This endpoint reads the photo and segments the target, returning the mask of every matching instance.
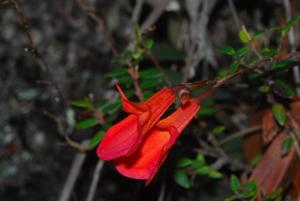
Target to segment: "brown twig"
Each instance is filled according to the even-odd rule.
[[[52,114],[47,111],[44,111],[44,114],[50,118],[54,121],[56,122],[57,128],[59,133],[63,136],[65,140],[68,144],[69,145],[79,151],[84,152],[92,150],[92,147],[87,146],[72,140],[67,133],[66,129],[63,122],[57,117],[56,116]]]
[[[119,54],[116,48],[113,38],[108,30],[108,29],[103,18],[98,15],[97,15],[95,11],[88,10],[83,3],[82,0],[75,0],[83,12],[87,14],[90,18],[94,20],[98,26],[100,30],[105,36],[108,42],[108,44],[114,56],[120,55]]]
[[[2,0],[2,3],[6,5],[13,5],[14,8],[16,13],[19,17],[20,23],[24,30],[27,38],[28,43],[28,47],[25,48],[25,51],[31,53],[34,59],[34,60],[43,71],[46,71],[49,76],[49,81],[56,91],[61,101],[60,102],[64,104],[66,99],[65,95],[64,94],[59,86],[55,81],[53,73],[53,67],[46,63],[39,53],[37,46],[34,41],[31,32],[31,27],[30,23],[28,19],[23,12],[19,3],[18,0]]]
[[[239,131],[228,136],[229,137],[224,138],[218,142],[219,145],[223,145],[237,138],[245,136],[257,131],[261,130],[262,128],[262,126],[255,126],[253,127],[252,127],[245,129],[241,131]]]
[[[132,64],[128,64],[128,72],[131,77],[133,80],[134,87],[135,89],[135,93],[138,98],[141,102],[144,101],[143,93],[141,88],[139,84],[139,74],[138,67],[134,67],[130,65]]]
[[[217,141],[213,135],[210,135],[208,139],[213,145],[214,149],[220,154],[221,158],[223,158],[224,161],[230,164],[232,168],[242,169],[243,170],[247,172],[249,172],[251,171],[251,167],[237,160],[233,159],[226,154],[224,150],[220,147]]]
[[[157,69],[162,72],[164,78],[167,85],[170,86],[171,86],[171,82],[169,78],[168,78],[163,70],[154,54],[148,49],[146,49],[146,52],[150,59],[150,61],[151,59]]]
[[[119,52],[117,50],[115,46],[115,43],[113,38],[105,24],[105,22],[103,19],[103,18],[96,14],[96,12],[87,9],[82,2],[82,0],[76,0],[77,3],[82,10],[84,12],[96,22],[100,29],[100,30],[105,36],[107,38],[108,44],[114,56],[119,56]],[[139,84],[139,75],[138,68],[133,65],[132,63],[127,61],[125,64],[128,68],[128,72],[129,74],[133,80],[134,87],[135,89],[135,93],[139,100],[142,101],[144,100],[142,90]]]
[[[199,88],[209,87],[209,88],[204,98],[207,97],[207,94],[211,94],[216,91],[216,90],[222,86],[227,84],[235,78],[243,75],[250,72],[256,72],[267,65],[269,66],[273,61],[269,59],[261,59],[248,66],[245,66],[234,73],[233,73],[222,78],[215,78],[208,80],[204,80],[191,83],[184,83],[172,86],[172,89],[176,92],[177,92],[183,89],[190,90],[190,91],[194,89]],[[300,52],[293,52],[277,60],[279,61],[288,59],[296,62],[300,61]],[[271,70],[265,71],[258,71],[262,74],[263,73],[269,73],[275,70],[271,69]],[[196,96],[196,99],[202,100],[204,95],[200,95],[198,99]]]
[[[195,151],[200,152],[205,155],[207,155],[212,157],[217,158],[217,160],[213,165],[212,163],[213,168],[217,169],[221,169],[224,165],[229,164],[230,168],[234,170],[242,170],[246,172],[249,172],[251,169],[252,168],[248,166],[237,160],[233,159],[225,153],[221,147],[219,146],[217,140],[213,137],[215,136],[209,136],[208,141],[211,142],[212,146],[210,145],[206,142],[202,140],[199,140],[200,145],[202,149],[198,149]]]

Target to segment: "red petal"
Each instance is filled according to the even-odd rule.
[[[124,119],[110,128],[106,133],[104,137],[98,147],[97,152],[98,157],[102,159],[103,160],[111,160],[117,158],[121,156],[129,155],[136,149],[138,144],[139,144],[141,139],[140,132],[139,120],[137,116],[135,115],[130,115]]]
[[[155,169],[158,165],[159,161],[162,157],[164,148],[170,139],[170,135],[168,131],[162,131],[154,129],[146,138],[137,150],[129,157],[123,157],[115,160],[116,168],[118,172],[127,177],[137,179],[147,179],[152,176]]]
[[[169,141],[165,144],[162,150],[161,154],[159,158],[157,158],[157,161],[154,168],[151,173],[151,174],[148,178],[145,185],[147,186],[152,180],[167,157],[168,153],[171,148],[175,143],[180,133],[179,134],[177,130],[175,127],[171,126],[167,128],[165,128],[168,132],[170,136],[170,137]]]
[[[122,90],[118,84],[116,84],[116,86],[119,92],[121,97],[121,101],[123,109],[125,112],[135,114],[139,114],[145,111],[149,110],[148,106],[144,104],[136,104],[127,99],[126,95],[125,94]]]
[[[151,114],[149,119],[146,125],[144,125],[142,129],[142,133],[147,133],[157,122],[160,118],[174,101],[175,101],[176,97],[174,93],[171,89],[167,88],[165,88],[159,91],[146,101],[145,104],[150,108]]]
[[[193,118],[196,115],[200,108],[199,104],[193,99],[192,99],[177,109],[176,111],[166,118],[160,121],[159,121],[157,125],[160,127],[167,127],[171,125],[172,125],[177,129],[180,134],[183,130]]]

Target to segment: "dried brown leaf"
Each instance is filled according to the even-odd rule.
[[[288,133],[281,132],[273,141],[265,153],[260,163],[254,170],[249,180],[256,180],[260,193],[258,200],[262,200],[262,195],[267,195],[271,193],[276,189],[280,188],[284,190],[292,181],[296,173],[297,163],[298,159],[295,147],[292,147],[288,154],[286,156],[282,156],[282,144],[285,139],[289,137]]]
[[[280,130],[280,128],[276,122],[276,121],[273,115],[272,110],[266,110],[264,113],[263,119],[262,122],[262,128],[263,140],[264,144],[269,144],[279,132]]]

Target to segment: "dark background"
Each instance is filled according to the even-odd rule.
[[[28,40],[26,33],[14,4],[0,4],[0,167],[0,200],[45,201],[58,200],[75,157],[79,152],[68,145],[60,134],[54,120],[44,113],[45,111],[68,123],[71,137],[79,142],[89,138],[94,130],[80,130],[72,128],[76,119],[80,118],[79,112],[68,104],[69,100],[78,99],[89,96],[96,100],[116,96],[112,81],[103,74],[119,67],[111,63],[113,57],[107,37],[96,21],[89,16],[87,11],[91,10],[101,17],[115,42],[117,50],[121,52],[128,46],[132,30],[131,18],[136,1],[81,0],[81,7],[77,1],[71,0],[18,0],[20,9],[30,23],[29,29],[41,60],[46,66],[40,65],[28,48]],[[186,69],[184,60],[189,55],[180,39],[184,36],[182,24],[192,21],[187,10],[188,1],[178,1],[179,9],[164,12],[155,24],[155,29],[147,35],[154,38],[155,43],[167,45],[167,50],[155,49],[162,52],[160,61],[164,68],[173,69],[182,80],[198,80],[214,77],[219,69],[228,65],[231,59],[215,51],[218,46],[226,43],[236,47],[240,46],[237,34],[238,28],[228,3],[230,1],[220,0],[213,3],[211,11],[207,15],[207,25],[195,30],[197,34],[205,33],[207,37],[200,39],[208,42],[200,47],[203,54],[208,51],[206,55],[198,56],[194,75],[183,75]],[[187,190],[178,186],[173,179],[174,164],[179,155],[187,155],[195,144],[192,138],[185,134],[176,147],[176,154],[173,150],[151,185],[145,189],[143,182],[128,179],[118,174],[111,163],[104,163],[94,200],[130,201],[139,200],[159,200],[159,196],[164,190],[166,200],[202,200],[206,201],[223,200],[230,192],[226,179],[213,181],[204,176],[195,178],[192,188]],[[241,24],[245,25],[250,30],[259,30],[280,24],[286,20],[283,3],[279,0],[233,0]],[[98,160],[94,150],[85,153],[86,157],[71,195],[70,201],[86,200],[93,176],[93,172]],[[156,7],[155,1],[148,1],[144,4],[139,21],[141,25]],[[199,132],[190,128],[184,133]],[[151,63],[146,60],[143,64]]]

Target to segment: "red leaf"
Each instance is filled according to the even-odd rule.
[[[284,131],[277,136],[268,148],[262,159],[260,163],[254,170],[249,180],[256,180],[259,188],[260,193],[258,199],[259,201],[262,200],[262,195],[268,195],[278,188],[284,189],[291,183],[294,176],[296,172],[296,165],[298,160],[296,151],[293,146],[286,156],[281,156],[282,150],[282,144],[285,139],[289,136]]]
[[[248,164],[251,164],[252,161],[255,156],[262,153],[263,142],[262,137],[262,132],[260,129],[259,131],[251,133],[251,134],[245,136],[243,140],[243,152],[246,160]],[[249,122],[248,128],[250,128],[256,126],[260,126],[262,121],[263,113],[263,111],[259,111],[255,113],[250,117]]]
[[[280,127],[277,124],[272,112],[272,110],[268,110],[264,112],[264,114],[262,122],[262,131],[264,144],[269,144],[279,132],[280,131]]]

